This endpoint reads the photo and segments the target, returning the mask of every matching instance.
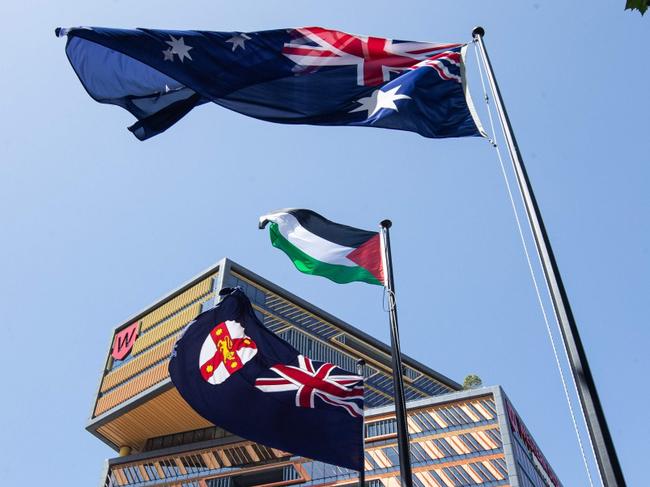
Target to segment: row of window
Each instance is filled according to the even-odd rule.
[[[450,392],[455,392],[452,388],[444,385],[432,379],[428,375],[423,375],[412,383],[413,386],[423,391],[428,395],[439,395],[446,394]]]
[[[415,487],[430,487],[434,485],[445,487],[451,482],[455,487],[481,485],[485,487],[503,485],[508,482],[507,468],[503,457],[489,460],[480,461],[458,466],[452,466],[420,471],[413,475],[413,479]],[[357,477],[357,472],[342,468],[317,462],[307,462],[302,464],[310,480],[299,485],[308,486],[313,486],[331,482],[344,480]],[[393,485],[389,478],[372,480],[366,483],[368,487],[383,487],[387,485]]]
[[[465,428],[469,425],[474,426],[491,424],[496,422],[495,416],[489,419],[478,409],[470,403],[466,403],[461,406],[468,408],[473,413],[473,417],[466,413],[464,409],[457,405],[450,405],[433,409],[408,413],[408,418],[414,425],[410,428],[412,437],[422,436],[441,431]],[[396,418],[390,418],[385,420],[366,423],[366,438],[370,438],[388,435],[396,433]],[[490,399],[481,402],[487,405],[493,403]],[[491,429],[485,432],[489,435],[495,434]],[[500,436],[498,440],[500,445]]]
[[[489,445],[478,441],[473,432],[462,435],[427,440],[420,442],[410,442],[411,461],[414,466],[432,465],[447,462],[452,460],[470,459],[489,454],[502,452],[502,446],[497,432],[495,436],[495,441]],[[367,450],[365,455],[367,467],[371,470],[385,472],[390,471],[399,466],[399,459],[397,447],[393,445],[388,445],[383,448]]]
[[[518,470],[520,481],[523,487],[552,487],[552,484],[549,484],[545,481],[532,462],[530,454],[522,447],[518,439],[514,437],[513,446],[515,460],[518,466]]]
[[[204,485],[207,487],[250,487],[264,483],[274,483],[273,481],[287,482],[300,479],[300,476],[293,466],[286,466],[268,473],[263,471],[261,474],[246,474],[235,477],[221,477],[205,480],[205,484],[202,484],[198,481],[191,481],[174,485],[180,485],[180,487],[200,487]]]
[[[206,428],[156,437],[148,439],[144,447],[144,451],[150,451],[204,441],[216,439],[231,436],[231,434],[216,426]]]
[[[348,478],[356,478],[359,474],[355,471],[337,466],[314,461],[306,461],[302,466],[310,480],[300,485],[308,486],[313,485],[318,485],[328,481],[341,480]]]
[[[468,402],[461,405],[454,404],[438,408],[428,411],[420,411],[410,415],[409,416],[421,431],[436,431],[446,429],[463,428],[469,425],[478,425],[486,423],[494,422],[496,415],[492,413],[494,404],[493,400],[488,399],[474,402]]]
[[[441,469],[445,476],[452,481],[455,487],[472,486],[479,484],[483,485],[487,482],[493,482],[505,480],[508,478],[507,470],[505,462],[502,458],[492,460],[472,463],[462,466],[454,466],[446,467]],[[448,485],[435,470],[427,472],[442,486]],[[471,470],[473,475],[469,474]]]
[[[222,448],[200,454],[189,454],[176,457],[172,457],[126,466],[114,466],[106,482],[105,487],[133,485],[157,485],[158,481],[165,481],[186,479],[189,477],[203,475],[244,466],[248,466],[279,459],[274,450],[258,444],[249,444]],[[207,463],[203,455],[207,457],[211,465]]]
[[[370,438],[388,435],[397,433],[397,424],[395,418],[390,418],[385,420],[375,421],[371,423],[365,423],[365,434],[366,438]]]
[[[377,390],[370,386],[366,382],[366,386],[364,390],[364,404],[368,407],[373,407],[392,403],[391,397],[387,397],[386,393],[381,392]]]

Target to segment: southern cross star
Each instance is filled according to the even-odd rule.
[[[173,58],[173,53],[171,48],[169,48],[167,49],[162,51],[164,56],[164,61],[173,61],[174,57]]]
[[[349,113],[361,111],[368,111],[367,119],[376,114],[382,108],[398,111],[395,101],[405,99],[412,99],[408,96],[403,94],[397,94],[397,91],[402,87],[400,85],[387,91],[383,91],[380,89],[375,90],[369,97],[364,97],[357,100],[360,106],[350,111]]]
[[[192,60],[191,55],[190,57],[189,52],[193,47],[186,45],[182,36],[178,39],[174,38],[174,36],[170,35],[171,41],[164,41],[171,47],[170,51],[171,51],[170,55],[173,61],[173,54],[177,54],[181,62],[183,62],[185,57]],[[164,56],[165,54],[165,59],[167,59],[167,54],[164,53],[167,51],[163,51]]]
[[[232,43],[232,51],[234,52],[235,51],[237,47],[241,47],[243,51],[244,49],[245,51],[245,43],[246,41],[251,39],[247,34],[243,33],[239,33],[239,34],[233,36],[229,39],[225,41],[228,43]]]

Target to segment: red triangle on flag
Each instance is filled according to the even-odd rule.
[[[371,238],[350,253],[345,257],[367,270],[383,284],[384,282],[384,274],[381,253],[380,236],[377,234]]]

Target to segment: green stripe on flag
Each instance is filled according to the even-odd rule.
[[[270,238],[273,246],[285,252],[292,261],[297,269],[302,272],[307,274],[323,276],[337,283],[341,284],[359,281],[377,285],[383,285],[377,278],[364,268],[359,266],[350,267],[326,263],[315,259],[302,251],[289,242],[280,232],[277,223],[271,223],[270,228]]]

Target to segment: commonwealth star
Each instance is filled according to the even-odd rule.
[[[397,91],[402,87],[400,85],[387,91],[383,91],[380,89],[375,90],[369,97],[364,97],[357,100],[360,106],[353,109],[349,113],[364,111],[368,112],[367,118],[369,118],[376,114],[379,110],[383,108],[398,111],[395,101],[405,99],[412,99],[408,96],[403,94],[397,94]]]

